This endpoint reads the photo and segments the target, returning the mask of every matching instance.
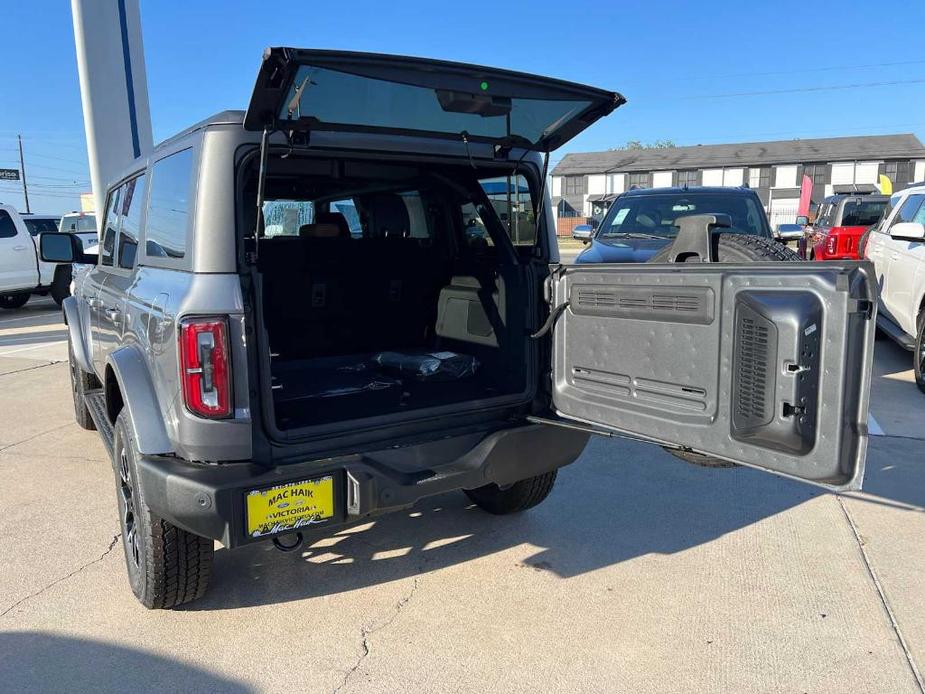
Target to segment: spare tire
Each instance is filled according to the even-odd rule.
[[[714,233],[712,237],[713,251],[718,263],[764,262],[775,261],[790,262],[803,260],[798,254],[783,244],[765,238],[733,233]],[[687,450],[664,448],[670,453],[686,462],[705,467],[738,467],[735,463]],[[660,263],[667,263],[671,250],[670,244],[647,262]]]
[[[802,259],[797,253],[785,245],[766,238],[735,233],[713,233],[712,238],[714,255],[719,263],[754,262],[782,261],[786,262],[801,261]],[[672,247],[669,245],[651,258],[648,262],[659,263],[667,263]]]

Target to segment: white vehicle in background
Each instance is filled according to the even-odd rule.
[[[60,223],[57,229],[59,231],[76,234],[81,241],[85,252],[89,247],[98,244],[98,234],[96,218],[94,212],[81,212],[76,211],[67,213],[61,217]]]
[[[879,302],[878,327],[905,348],[913,351],[914,372],[918,388],[925,393],[925,182],[894,194],[879,223],[870,230],[865,248],[865,257],[873,262],[881,289]]]
[[[71,266],[40,261],[36,239],[40,233],[57,233],[59,217],[55,215],[21,214],[12,206],[0,204],[0,308],[13,309],[22,307],[32,294],[51,295],[58,305],[68,296],[71,273]]]

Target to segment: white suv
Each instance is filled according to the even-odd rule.
[[[865,256],[874,263],[878,281],[881,287],[878,326],[901,345],[914,352],[914,372],[918,387],[925,393],[925,340],[922,335],[925,330],[925,182],[894,194],[878,225],[872,228],[865,249]]]

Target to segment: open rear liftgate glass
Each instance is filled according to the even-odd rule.
[[[745,264],[605,265],[562,268],[552,279],[553,305],[561,310],[554,328],[554,407],[561,416],[606,429],[671,445],[679,442],[693,450],[839,489],[860,488],[866,451],[869,379],[872,356],[876,289],[868,263],[773,263]]]

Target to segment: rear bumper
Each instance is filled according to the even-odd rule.
[[[250,463],[199,465],[168,457],[144,456],[137,462],[143,498],[154,513],[176,525],[198,535],[221,541],[228,548],[259,541],[245,535],[245,495],[248,490],[329,475],[334,478],[335,514],[329,521],[311,526],[314,533],[323,532],[329,527],[407,507],[422,498],[458,489],[471,489],[491,483],[505,485],[573,463],[583,450],[589,436],[585,433],[540,425],[530,425],[484,434],[473,434],[394,449],[328,459],[268,467]]]

